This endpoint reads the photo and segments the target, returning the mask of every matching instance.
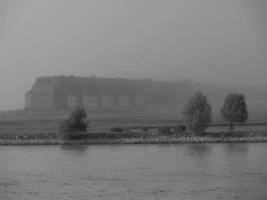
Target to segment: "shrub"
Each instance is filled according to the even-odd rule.
[[[226,97],[223,105],[221,110],[222,116],[225,121],[229,122],[229,129],[232,130],[233,130],[233,123],[236,122],[243,122],[247,121],[248,117],[247,105],[245,100],[245,96],[243,94],[233,93],[231,94],[230,94]]]
[[[211,107],[207,100],[206,95],[205,97],[202,93],[198,92],[192,97],[186,105],[184,110],[183,112],[188,127],[194,134],[199,135],[203,134],[206,128],[207,128],[207,124],[212,121],[211,111]]]
[[[87,116],[85,110],[80,107],[78,107],[73,110],[68,118],[61,123],[59,130],[59,137],[64,140],[76,139],[80,139],[82,134],[87,131],[87,125],[86,118]]]
[[[186,130],[186,126],[184,125],[180,125],[173,127],[174,134],[175,132],[176,134],[179,133],[184,133]]]
[[[150,131],[148,130],[150,129],[145,127],[141,129],[142,131],[146,132]]]
[[[123,128],[115,127],[113,128],[111,128],[110,131],[113,132],[124,132],[124,129]]]
[[[167,135],[172,135],[173,133],[170,128],[166,127],[160,127],[158,130],[160,134]]]

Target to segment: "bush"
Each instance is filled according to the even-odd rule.
[[[59,137],[64,140],[76,139],[80,139],[82,134],[87,131],[87,124],[86,120],[87,116],[85,110],[79,107],[77,107],[77,108],[73,110],[69,117],[61,123],[59,130]]]
[[[186,129],[186,126],[182,125],[176,125],[178,126],[170,127],[163,127],[165,126],[158,128],[158,133],[162,134],[160,135],[170,136],[178,134],[179,135],[185,133]]]
[[[166,127],[160,127],[158,130],[160,134],[167,135],[172,135],[173,133],[170,128]]]
[[[184,133],[186,130],[186,126],[184,125],[180,125],[173,127],[174,134],[175,132],[176,134],[179,133]]]
[[[110,131],[113,132],[124,132],[124,129],[123,128],[115,127],[113,128],[111,128]]]
[[[184,110],[183,113],[185,117],[185,119],[189,129],[195,134],[198,135],[202,135],[207,127],[207,124],[211,122],[212,118],[211,113],[211,107],[207,100],[206,95],[205,97],[202,93],[198,92],[192,97],[186,105]]]

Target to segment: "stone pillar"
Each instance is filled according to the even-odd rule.
[[[97,101],[97,106],[98,108],[102,108],[103,105],[102,100],[102,96],[103,95],[100,94],[96,95]]]
[[[113,95],[114,102],[114,106],[117,107],[119,107],[119,101],[118,94],[117,93]]]
[[[25,96],[25,107],[26,109],[30,109],[32,106],[31,93],[29,92],[27,92]]]

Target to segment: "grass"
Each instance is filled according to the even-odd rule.
[[[72,141],[67,141],[67,143],[78,144],[118,144],[163,143],[208,142],[267,142],[267,123],[263,122],[257,123],[257,122],[242,124],[243,125],[237,124],[234,131],[229,131],[227,125],[221,123],[211,124],[204,135],[200,137],[190,135],[186,132],[166,133],[161,132],[164,129],[171,129],[180,122],[172,120],[149,120],[145,121],[117,120],[94,120],[89,123],[90,130],[81,136],[80,140]],[[27,120],[23,121],[0,121],[0,144],[60,144],[61,142],[57,136],[58,128],[61,120]],[[113,128],[118,127],[119,129]]]
[[[185,132],[180,132],[176,134],[168,134],[160,133],[159,129],[173,127],[184,122],[175,119],[181,119],[179,108],[158,108],[141,111],[132,111],[130,110],[118,112],[111,111],[89,112],[88,116],[90,123],[88,124],[89,128],[88,132],[82,136],[81,140],[71,141],[75,143],[96,144],[112,144],[157,143],[173,143],[196,142],[211,142],[250,141],[254,142],[259,141],[264,141],[267,134],[267,112],[254,113],[250,113],[251,122],[243,124],[237,124],[234,131],[229,131],[226,123],[214,123],[209,126],[205,134],[201,137],[194,137]],[[60,144],[57,135],[59,126],[62,120],[68,116],[69,112],[63,111],[54,112],[50,111],[35,112],[35,111],[23,110],[19,111],[0,112],[0,144]],[[219,117],[215,117],[215,122],[220,122]]]

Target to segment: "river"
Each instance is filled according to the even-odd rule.
[[[267,198],[267,144],[245,144],[188,144],[166,145],[108,145],[74,146],[0,146],[0,199],[9,200],[73,200],[96,200],[100,199],[115,200],[141,200],[145,199],[160,200],[209,200],[220,199],[263,200]]]

